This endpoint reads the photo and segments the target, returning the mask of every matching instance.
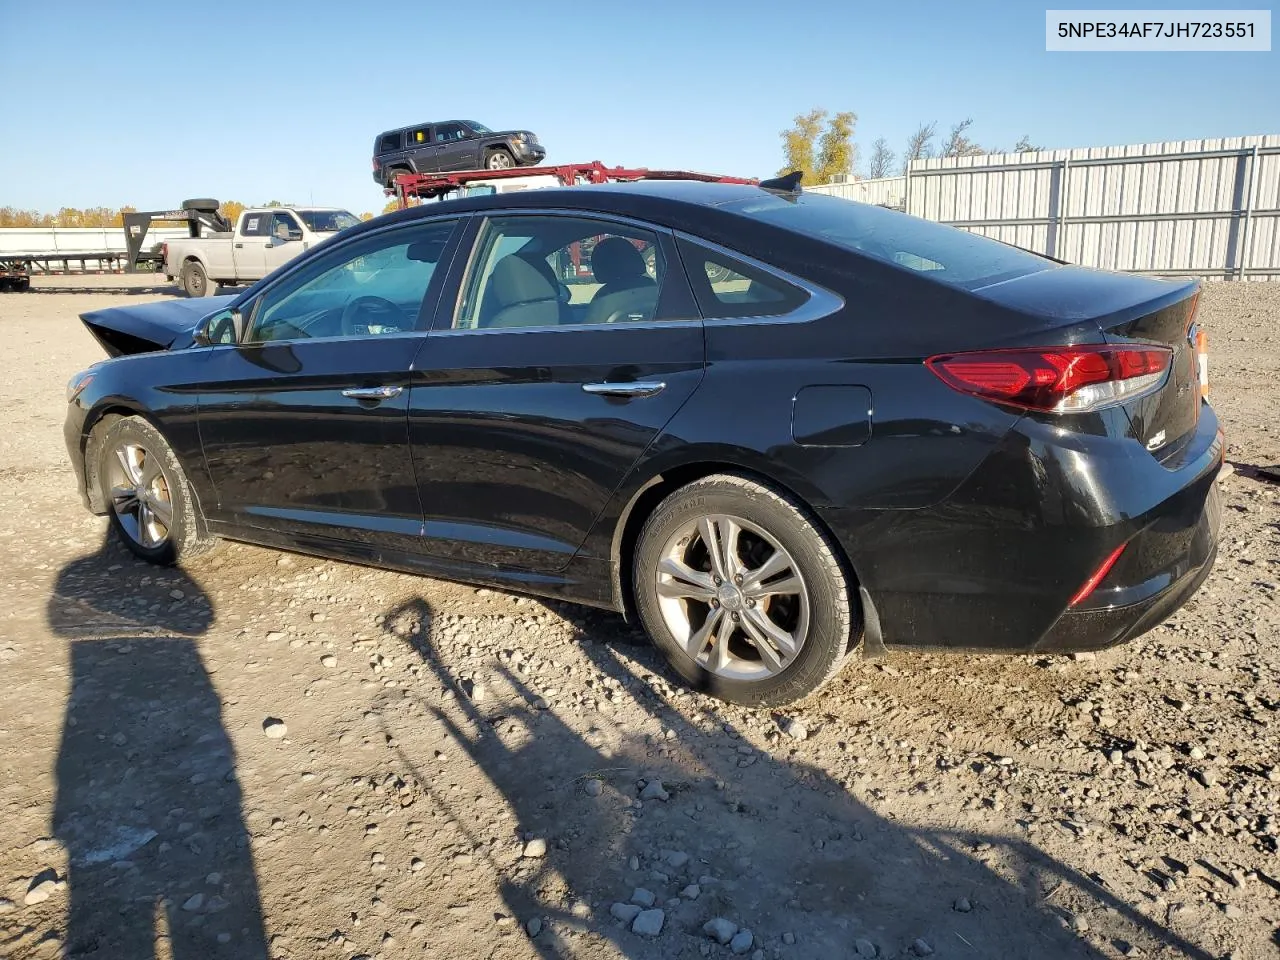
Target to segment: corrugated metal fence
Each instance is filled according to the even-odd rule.
[[[807,188],[852,199],[903,207],[910,213],[950,224],[1078,264],[1157,275],[1196,275],[1212,279],[1268,279],[1280,277],[1280,136],[1256,136],[916,161],[906,176]]]

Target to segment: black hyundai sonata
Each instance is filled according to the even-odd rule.
[[[233,299],[165,302],[86,313],[82,318],[111,356],[70,381],[66,440],[87,503],[139,557],[162,565],[190,559],[221,537],[575,601],[636,616],[682,677],[719,697],[749,705],[784,704],[814,692],[853,652],[915,647],[1024,652],[1102,649],[1151,629],[1195,592],[1214,562],[1219,515],[1214,483],[1225,449],[1217,419],[1203,396],[1194,284],[1071,267],[973,234],[876,207],[784,189],[681,181],[599,185],[438,202],[380,218],[324,242]]]

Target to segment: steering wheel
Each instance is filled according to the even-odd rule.
[[[393,302],[379,296],[367,295],[354,298],[344,307],[341,319],[342,331],[344,335],[364,335],[368,333],[368,326],[375,325],[389,327],[403,330],[408,326],[406,313]]]

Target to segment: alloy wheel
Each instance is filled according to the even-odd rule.
[[[491,169],[509,169],[512,165],[512,160],[506,153],[499,151],[492,154],[489,159],[488,166]]]
[[[672,635],[693,661],[717,676],[738,680],[763,680],[781,673],[796,659],[806,639],[810,617],[809,593],[797,562],[775,537],[758,525],[734,515],[706,515],[683,524],[666,540],[655,575],[659,610]]]
[[[173,521],[173,504],[169,483],[162,470],[159,457],[137,443],[125,443],[116,447],[107,467],[111,505],[123,531],[140,546],[150,549],[160,548],[168,541]]]

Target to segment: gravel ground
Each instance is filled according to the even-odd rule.
[[[7,508],[0,515],[0,678],[0,956],[114,958],[582,958],[1105,957],[1258,958],[1280,956],[1280,612],[1280,487],[1254,468],[1280,463],[1276,430],[1280,284],[1209,285],[1200,312],[1211,337],[1213,398],[1226,424],[1234,475],[1224,480],[1225,514],[1219,565],[1202,591],[1168,623],[1121,649],[1080,657],[942,657],[900,654],[850,667],[822,694],[782,715],[727,707],[674,685],[651,649],[618,616],[228,543],[184,572],[151,569],[105,541],[106,524],[79,505],[61,442],[62,383],[100,353],[74,315],[130,297],[162,297],[170,288],[92,276],[77,293],[40,279],[37,293],[0,297],[9,373],[1,392],[0,470]]]

